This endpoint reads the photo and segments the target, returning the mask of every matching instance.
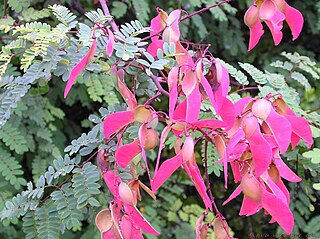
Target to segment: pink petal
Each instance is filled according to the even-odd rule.
[[[258,203],[252,200],[245,196],[244,195],[242,205],[240,210],[239,215],[243,215],[250,216],[258,212],[261,208],[261,207],[260,203]]]
[[[198,85],[197,85],[190,95],[186,98],[187,103],[186,116],[186,121],[188,122],[192,122],[197,121],[200,113],[201,103],[201,95],[199,91]]]
[[[175,156],[169,159],[162,163],[153,180],[151,184],[152,190],[153,192],[157,191],[164,182],[181,166],[183,161],[182,157],[182,153],[180,153]]]
[[[124,205],[125,212],[126,212],[132,221],[133,222],[143,230],[148,233],[151,234],[156,235],[160,235],[160,233],[155,229],[152,226],[140,212],[136,207],[129,205]]]
[[[304,20],[303,16],[300,11],[286,4],[286,10],[284,14],[285,14],[286,21],[288,24],[292,32],[293,38],[293,40],[297,39],[297,38],[300,34],[303,26]]]
[[[278,157],[274,157],[274,163],[277,168],[279,172],[281,177],[291,182],[300,182],[302,179],[295,174],[282,160],[279,155]]]
[[[96,51],[97,45],[96,38],[94,38],[92,44],[87,53],[81,60],[81,61],[74,66],[71,72],[64,91],[64,98],[66,98],[72,86],[77,78],[81,72],[87,65],[90,62],[94,55]]]
[[[107,56],[111,57],[110,56],[112,55],[114,49],[115,39],[114,41],[114,36],[113,32],[109,29],[111,28],[107,28],[108,34],[108,42],[106,46],[106,52]]]
[[[212,204],[210,199],[207,193],[206,187],[202,177],[199,169],[196,163],[195,158],[194,160],[183,163],[183,166],[187,173],[189,177],[193,182],[193,183],[201,197],[207,209],[208,207],[212,212]]]
[[[109,139],[111,135],[115,133],[128,124],[134,121],[134,111],[132,110],[130,111],[123,111],[114,113],[107,116],[104,121],[104,134],[107,139]]]
[[[224,201],[222,205],[224,206],[226,204],[238,196],[242,192],[242,188],[240,184],[235,190],[228,198],[226,201]]]
[[[175,67],[171,69],[168,75],[168,79],[169,95],[169,117],[172,118],[175,107],[178,100],[178,89],[177,89],[179,73],[179,68],[177,67]]]
[[[123,168],[127,167],[127,166],[132,159],[140,153],[141,153],[141,148],[137,139],[131,143],[127,144],[126,144],[120,147],[116,150],[115,156],[115,160],[119,166]]]
[[[137,107],[137,102],[135,98],[135,96],[121,80],[119,78],[118,83],[118,85],[119,91],[129,108],[131,110],[132,110]]]
[[[118,187],[121,182],[121,181],[120,177],[116,175],[113,171],[110,171],[103,173],[103,177],[105,182],[113,196],[117,197],[119,193],[118,192]]]
[[[258,43],[260,39],[264,33],[263,26],[259,19],[250,29],[250,37],[248,51],[251,51]]]
[[[294,217],[287,204],[282,201],[281,199],[265,190],[265,189],[261,187],[261,203],[264,209],[271,215],[274,220],[278,222],[281,227],[283,228],[286,233],[286,234],[290,234],[292,231],[294,224]]]
[[[275,112],[276,111],[272,108],[269,115],[266,119],[265,121],[268,125],[273,134],[278,145],[281,153],[285,153],[290,143],[290,141],[292,130],[290,122],[284,117]]]

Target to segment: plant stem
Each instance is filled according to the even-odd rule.
[[[162,95],[162,94],[163,93],[159,92],[152,97],[146,101],[144,105],[149,105],[156,99]]]
[[[203,8],[191,14],[189,14],[180,19],[179,23],[180,22],[181,22],[194,16],[203,12],[207,11],[212,8],[217,7],[225,3],[231,2],[233,0],[223,0],[221,1],[216,4],[209,6],[205,8]]]
[[[218,208],[215,202],[215,199],[212,193],[211,188],[210,182],[209,180],[207,160],[207,155],[208,141],[205,141],[204,161],[205,173],[207,190],[209,194],[210,199],[216,213],[216,215],[221,222],[222,225],[228,237],[228,239],[230,239],[232,238],[229,233],[228,226],[225,225],[224,217],[223,216],[218,209]]]
[[[107,0],[99,0],[99,1],[101,5],[105,15],[107,16],[111,16],[110,13],[109,9],[107,5]],[[119,31],[119,29],[113,18],[110,19],[112,20],[109,20],[111,26],[114,32],[115,31]]]

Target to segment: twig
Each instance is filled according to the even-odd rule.
[[[155,99],[159,98],[162,94],[163,93],[159,92],[152,97],[146,101],[144,105],[150,105]]]
[[[235,93],[248,90],[255,90],[259,88],[256,86],[252,86],[254,87],[245,87],[237,90],[232,93]]]
[[[308,111],[307,114],[309,114],[316,111],[320,110],[320,106],[319,106],[314,109]]]
[[[228,227],[225,224],[223,215],[220,212],[217,207],[216,202],[215,204],[215,199],[212,193],[211,188],[210,182],[209,180],[207,160],[207,155],[208,141],[205,141],[204,161],[205,173],[207,190],[209,194],[210,199],[216,213],[216,215],[221,222],[222,225],[228,237],[228,239],[230,239],[232,238],[229,233]]]
[[[153,75],[150,76],[153,81],[156,85],[159,91],[164,95],[168,97],[169,97],[169,93],[165,90],[164,90],[159,81],[157,76]]]
[[[225,3],[231,2],[233,0],[225,0],[221,1],[216,4],[209,6],[205,8],[203,8],[191,14],[186,15],[185,17],[181,18],[179,22],[181,22],[194,16],[203,12],[207,11],[212,8],[217,7]]]
[[[107,16],[111,16],[110,13],[109,9],[106,2],[108,1],[106,0],[99,0],[99,1],[101,5],[105,15]],[[113,18],[112,17],[109,21],[111,26],[114,31],[119,31],[119,29]]]

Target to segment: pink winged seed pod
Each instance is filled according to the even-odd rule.
[[[127,184],[121,181],[120,177],[118,177],[113,171],[108,171],[103,174],[104,179],[111,193],[113,194],[114,198],[110,205],[109,209],[104,209],[97,214],[96,219],[96,224],[101,233],[101,239],[143,239],[141,231],[142,230],[150,234],[157,235],[161,234],[157,230],[153,228],[151,224],[147,221],[141,213],[136,206],[138,193],[133,186],[133,189]]]
[[[175,44],[177,54],[174,56],[177,64],[172,68],[162,70],[168,76],[163,78],[163,84],[167,84],[169,99],[167,112],[154,110],[151,106],[138,104],[134,94],[125,85],[123,69],[117,70],[117,66],[111,67],[111,74],[120,93],[128,106],[128,110],[110,114],[105,118],[103,127],[106,139],[116,139],[115,165],[135,171],[133,160],[137,155],[141,154],[145,168],[148,174],[152,191],[148,192],[151,196],[180,168],[184,169],[200,196],[207,210],[213,210],[213,200],[208,191],[208,180],[205,184],[195,153],[195,146],[199,140],[207,140],[215,146],[220,158],[219,163],[223,164],[225,188],[228,182],[228,164],[230,164],[235,183],[241,183],[224,203],[225,204],[240,194],[244,194],[240,215],[250,216],[262,209],[272,217],[270,223],[277,222],[289,235],[292,231],[294,220],[289,207],[290,203],[289,193],[281,179],[297,183],[301,180],[282,160],[280,154],[285,153],[290,144],[295,148],[302,138],[311,148],[312,138],[310,126],[304,118],[297,116],[281,97],[269,95],[260,99],[244,98],[234,103],[227,98],[230,82],[228,71],[219,61],[204,53],[193,56],[188,52],[189,47],[179,41],[180,35],[179,25],[181,10],[175,10],[169,14],[158,8],[158,14],[151,22],[151,43],[148,48],[149,53],[155,57],[158,49],[162,49],[165,42]],[[113,171],[103,172],[104,179],[114,198],[109,208],[102,211],[97,215],[96,223],[102,234],[102,238],[123,238],[127,239],[142,238],[141,230],[154,235],[159,234],[146,220],[138,210],[136,206],[139,195],[137,188],[123,182]],[[250,50],[257,44],[263,32],[260,19],[264,20],[272,33],[276,44],[280,43],[282,36],[282,21],[287,20],[295,39],[300,33],[303,19],[299,12],[291,7],[282,0],[265,0],[256,2],[246,13],[245,20],[251,31]],[[175,137],[174,154],[171,158],[162,160],[161,156],[167,138],[170,134]],[[215,119],[199,119],[202,104],[204,100],[210,102],[215,112]],[[122,139],[123,132],[132,124],[139,125],[138,136],[129,143]],[[159,147],[152,175],[149,169],[149,163],[146,151]],[[219,218],[216,228],[223,228],[221,235],[227,234],[223,218]],[[155,129],[159,120],[165,124],[160,137]],[[201,219],[197,226],[197,234],[199,238],[202,224]],[[232,238],[228,235],[219,238]],[[202,135],[196,137],[196,132]],[[109,33],[109,39],[113,38]]]
[[[293,40],[297,39],[302,29],[304,20],[302,14],[296,9],[288,5],[285,0],[264,0],[260,1],[254,0],[254,4],[248,9],[244,17],[244,21],[246,25],[250,28],[250,39],[248,51],[252,50],[258,43],[261,37],[264,33],[263,27],[260,19],[264,21],[270,30],[274,41],[274,44],[277,45],[281,42],[283,35],[281,31],[283,27],[283,21],[286,21],[290,28],[293,36]]]

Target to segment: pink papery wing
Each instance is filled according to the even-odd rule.
[[[170,42],[177,43],[175,42],[179,41],[180,35],[179,24],[179,20],[181,12],[181,10],[173,10],[169,15],[166,21],[167,26],[164,31],[162,35],[162,36],[164,40],[165,41],[169,43]]]
[[[186,101],[187,105],[186,110],[186,121],[188,122],[192,122],[197,121],[200,113],[201,103],[201,95],[199,91],[198,84],[194,89],[188,97],[187,95]]]
[[[232,170],[234,178],[234,182],[236,183],[240,181],[242,178],[241,172],[240,170],[240,166],[238,162],[235,162],[231,161],[230,163]]]
[[[237,116],[236,115],[233,103],[227,98],[224,98],[223,101],[222,106],[220,110],[220,115],[222,119],[227,125],[226,129],[228,130],[228,129],[232,128],[233,125],[235,121]]]
[[[275,112],[275,111],[272,107],[270,113],[268,116],[265,121],[271,130],[280,149],[280,153],[285,153],[290,143],[291,138],[292,128],[290,122],[283,116],[282,116]]]
[[[178,89],[177,89],[179,73],[179,68],[177,67],[175,67],[171,69],[168,75],[168,79],[169,97],[169,117],[171,118],[173,117],[173,113],[178,99]]]
[[[167,125],[163,130],[161,133],[159,147],[157,156],[156,165],[154,173],[155,176],[157,173],[160,161],[161,153],[162,151],[165,147],[165,142],[167,137],[171,130],[171,126],[169,125]]]
[[[120,147],[116,150],[115,156],[115,160],[119,166],[123,168],[127,167],[128,163],[136,156],[140,153],[141,153],[141,148],[139,144],[139,142],[137,139],[132,142],[133,143],[126,144]]]
[[[77,78],[81,72],[87,65],[90,62],[94,55],[96,51],[97,45],[96,38],[94,38],[91,47],[90,46],[89,50],[86,55],[82,58],[80,62],[75,65],[71,71],[69,78],[67,82],[66,87],[64,91],[64,98],[66,98],[72,86]]]
[[[111,135],[115,133],[122,128],[128,124],[134,121],[134,111],[132,110],[128,111],[123,111],[114,113],[107,116],[104,121],[104,134],[107,139],[109,139]]]
[[[137,102],[135,98],[135,96],[121,80],[119,78],[118,83],[118,85],[119,91],[129,108],[131,110],[132,110],[137,107]]]
[[[107,56],[111,57],[110,56],[112,55],[114,48],[115,41],[113,32],[109,29],[111,28],[107,28],[108,34],[108,42],[106,46],[106,52]]]
[[[290,123],[292,127],[292,132],[300,138],[307,142],[309,148],[310,148],[313,142],[311,129],[307,120],[301,117],[296,116],[296,115],[287,114],[283,116],[290,122]],[[297,143],[292,143],[294,147]],[[287,108],[287,112],[288,114],[288,110]]]
[[[278,157],[274,157],[274,163],[278,170],[281,177],[291,182],[300,182],[302,179],[299,177],[285,164],[280,157],[279,155]]]
[[[118,197],[118,186],[121,181],[120,177],[116,175],[113,171],[109,171],[104,173],[103,172],[103,176],[104,180],[110,191],[113,195],[114,197]]]
[[[251,27],[250,28],[250,38],[249,42],[248,51],[251,51],[258,43],[260,39],[264,33],[263,26],[259,19],[258,19],[256,23]]]
[[[148,47],[147,52],[149,53],[153,56],[157,56],[157,53],[158,49],[163,49],[163,46],[164,42],[165,41],[157,39],[160,37],[154,37],[150,40],[152,40],[151,44]]]
[[[181,71],[185,73],[186,72],[191,68],[193,68],[195,65],[192,59],[192,57],[186,49],[181,45],[180,41],[179,40],[176,44],[176,57],[175,55],[176,61],[177,61],[179,66],[181,67]]]
[[[196,163],[195,158],[194,160],[188,161],[182,164],[187,173],[189,177],[193,182],[193,183],[201,197],[207,209],[208,207],[212,212],[212,204],[210,199],[207,193],[206,187],[204,182],[197,164]]]
[[[224,206],[226,204],[238,196],[242,192],[242,188],[240,184],[235,190],[228,198],[226,201],[224,201],[222,205]]]
[[[151,184],[152,190],[153,192],[157,191],[164,182],[181,166],[183,161],[182,156],[182,150],[180,153],[173,157],[169,159],[162,163],[159,169],[153,179]]]
[[[290,205],[290,194],[288,190],[281,179],[281,177],[276,184],[282,191],[284,194],[287,200],[287,205]]]
[[[131,234],[131,238],[129,239],[144,239],[144,238],[141,232],[140,228],[135,225],[133,225]]]
[[[292,213],[289,208],[290,207],[279,198],[265,189],[261,187],[261,204],[264,209],[270,214],[275,221],[277,221],[287,234],[291,234],[294,224],[294,218]]]
[[[281,31],[283,26],[283,22],[285,19],[285,15],[282,13],[280,11],[272,0],[267,0],[262,3],[262,4],[260,8],[260,16],[265,22],[270,30],[272,34],[275,45],[277,45],[281,42],[282,38],[283,35]]]
[[[126,212],[134,224],[135,224],[139,227],[146,232],[150,234],[156,235],[160,235],[160,233],[155,229],[152,226],[140,212],[136,207],[129,205],[125,204],[124,207],[125,212]]]
[[[225,182],[224,187],[227,188],[228,174],[227,156],[226,146],[224,141],[222,137],[218,135],[215,138],[215,144],[216,148],[221,160],[222,160],[224,168],[224,178]]]
[[[258,203],[252,200],[245,196],[244,195],[242,205],[240,210],[239,215],[243,215],[250,216],[258,212],[261,208],[261,207],[260,203]]]
[[[201,120],[193,122],[192,121],[192,125],[198,128],[208,128],[212,129],[223,128],[226,126],[226,123],[222,121],[218,120],[213,120],[207,119],[209,120]]]
[[[272,151],[268,143],[263,136],[260,131],[260,127],[256,127],[256,128],[252,135],[249,139],[249,143],[252,154],[256,176],[258,177],[264,172],[267,170],[271,162],[272,156]]]
[[[286,9],[284,14],[285,14],[286,21],[288,24],[292,32],[293,38],[293,40],[297,39],[297,38],[300,34],[303,26],[304,20],[303,15],[296,9],[286,4]]]

